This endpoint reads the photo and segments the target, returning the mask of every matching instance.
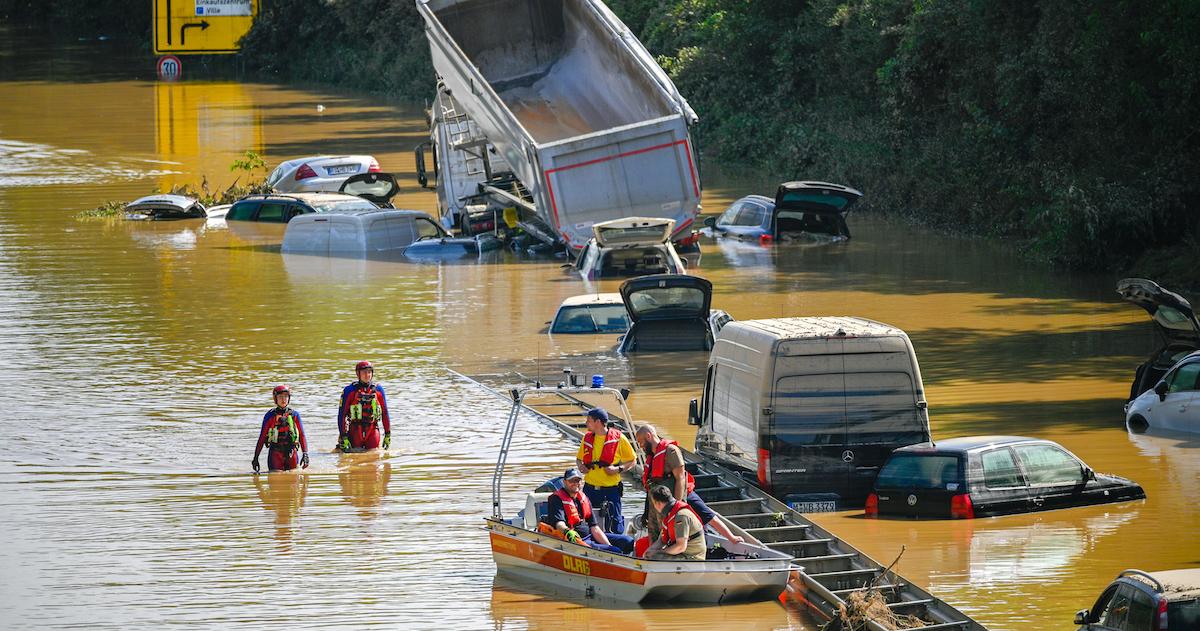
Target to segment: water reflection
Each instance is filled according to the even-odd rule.
[[[387,460],[380,461],[381,452],[376,451],[359,454],[344,454],[340,456],[338,480],[343,501],[357,509],[357,514],[364,519],[372,519],[378,515],[378,509],[387,493],[392,473],[392,463]]]
[[[287,472],[272,472],[267,474],[253,476],[254,484],[259,498],[266,510],[274,513],[275,532],[274,537],[280,552],[293,552],[293,533],[292,522],[299,514],[304,505],[308,493],[309,477],[306,472],[289,471]]]

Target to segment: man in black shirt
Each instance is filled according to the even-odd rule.
[[[612,553],[629,554],[633,548],[633,540],[629,536],[612,533],[605,533],[598,527],[589,499],[582,493],[583,475],[576,467],[566,470],[563,479],[563,488],[550,495],[548,499],[545,522],[563,535],[569,541]]]

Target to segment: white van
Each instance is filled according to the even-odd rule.
[[[475,238],[453,238],[426,213],[414,210],[368,209],[333,213],[313,213],[296,216],[288,223],[281,249],[285,253],[345,256],[366,256],[404,253],[408,256],[453,254],[458,255],[479,254],[481,243]]]
[[[693,399],[688,421],[698,426],[696,450],[729,466],[756,473],[759,485],[805,512],[836,509],[865,502],[879,469],[897,447],[931,440],[922,380],[913,347],[903,330],[871,320],[854,317],[810,317],[729,322],[722,330],[711,353],[702,404]]]

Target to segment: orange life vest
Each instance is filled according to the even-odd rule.
[[[295,450],[299,442],[299,438],[295,416],[292,410],[288,408],[281,414],[276,408],[275,415],[268,423],[268,433],[266,443],[272,449],[287,451]]]
[[[609,428],[606,434],[599,461],[597,464],[602,467],[606,467],[614,464],[621,435],[620,430],[613,428]],[[584,454],[582,460],[585,466],[590,468],[593,462],[594,442],[595,437],[594,433],[590,431],[584,434],[583,443]]]
[[[661,538],[664,547],[672,545],[676,542],[675,529],[675,519],[679,512],[685,509],[692,512],[699,520],[699,517],[691,507],[685,501],[677,500],[664,519],[660,538]],[[702,533],[699,531],[689,536],[689,541],[699,536]]]
[[[582,516],[573,498],[563,489],[557,489],[554,494],[562,500],[568,527],[573,529],[580,523],[591,518],[592,512],[590,501],[583,493],[579,493],[580,506],[582,506]]]
[[[674,484],[674,477],[672,473],[666,470],[666,458],[669,446],[673,445],[677,447],[679,443],[670,440],[662,439],[656,447],[649,466],[643,471],[643,484],[645,489],[649,491],[652,483],[662,483],[669,478],[673,482],[669,485],[673,495],[676,491]],[[696,487],[693,476],[685,470],[686,480],[686,493],[692,493]]]

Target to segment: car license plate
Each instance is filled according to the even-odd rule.
[[[335,165],[327,167],[327,171],[329,175],[333,175],[352,174],[357,172],[360,166],[353,164],[347,164],[345,165]]]
[[[836,501],[803,501],[799,502],[790,502],[789,505],[795,511],[802,513],[835,512],[838,510]]]

